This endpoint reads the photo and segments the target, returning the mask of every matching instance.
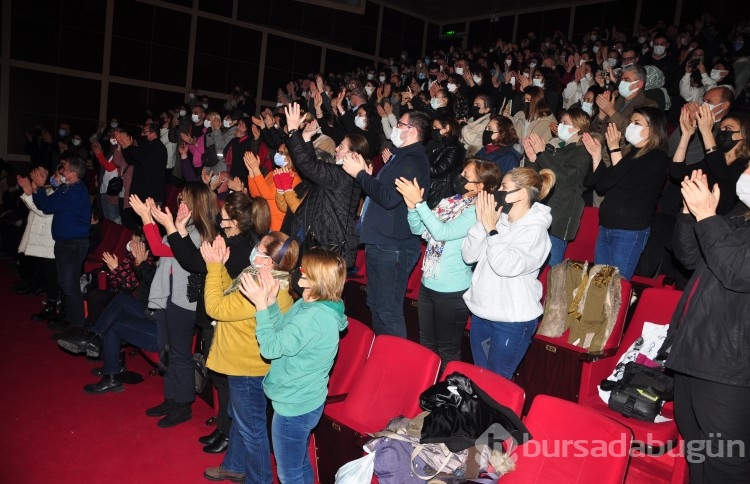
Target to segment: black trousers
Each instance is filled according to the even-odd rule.
[[[750,401],[750,388],[728,385],[709,381],[678,373],[675,377],[675,416],[678,427],[685,440],[685,456],[688,461],[691,484],[706,483],[748,482],[750,477],[750,413],[747,406]]]
[[[217,419],[216,417],[217,426],[225,436],[229,436],[232,423],[228,414],[229,392],[229,383],[226,375],[209,370],[209,375],[213,384],[217,391]],[[203,336],[202,347],[204,352],[204,356],[208,357],[214,334],[214,326],[202,327],[202,338]]]
[[[464,291],[446,293],[434,291],[421,285],[418,298],[418,313],[420,340],[421,344],[437,353],[441,359],[441,372],[450,361],[461,361],[461,348],[462,340],[469,313],[468,309],[463,299]]]

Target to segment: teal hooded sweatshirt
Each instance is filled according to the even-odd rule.
[[[271,399],[274,410],[284,417],[294,417],[308,413],[323,405],[327,396],[327,389],[329,374],[338,350],[339,334],[348,324],[343,302],[318,301],[306,302],[299,298],[288,312],[282,315],[279,306],[275,303],[267,309],[256,312],[256,335],[259,343],[261,355],[271,361],[271,367],[263,382],[264,391],[267,397]]]

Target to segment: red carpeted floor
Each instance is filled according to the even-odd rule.
[[[82,386],[97,380],[89,371],[99,364],[82,356],[73,356],[58,347],[45,323],[31,321],[30,315],[42,309],[42,296],[18,296],[12,289],[17,277],[10,272],[8,260],[0,260],[0,392],[0,457],[0,483],[30,483],[53,482],[60,484],[73,483],[205,483],[202,473],[205,468],[220,464],[223,455],[204,454],[197,438],[213,431],[204,423],[214,412],[204,401],[197,399],[193,406],[193,420],[168,429],[156,427],[157,419],[145,416],[145,409],[162,401],[162,378],[147,375],[150,368],[140,356],[127,356],[128,369],[141,373],[146,381],[136,385],[125,385],[125,392],[100,395],[84,394]]]

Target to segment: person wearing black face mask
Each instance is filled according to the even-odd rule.
[[[471,118],[468,120],[466,125],[461,128],[461,137],[468,156],[472,156],[483,147],[482,137],[486,127],[489,122],[493,106],[491,96],[481,95],[474,99],[473,105],[470,109]]]
[[[708,177],[709,187],[718,182],[721,193],[716,211],[720,215],[725,215],[733,208],[737,201],[736,190],[736,183],[740,175],[744,170],[750,158],[750,146],[746,141],[750,125],[750,117],[743,113],[730,114],[722,119],[717,134],[713,135],[714,116],[709,105],[705,103],[698,108],[695,121],[691,121],[688,108],[683,107],[680,118],[681,137],[670,168],[670,176],[675,180],[682,180],[696,169],[701,169]],[[698,129],[705,148],[705,156],[702,161],[689,165],[685,163],[687,148],[691,138]]]
[[[466,153],[465,149],[458,139],[458,124],[451,116],[440,116],[432,122],[432,141],[428,148],[428,157],[430,161],[430,187],[427,204],[430,209],[434,208],[442,199],[457,193],[454,189],[453,182],[459,173],[461,169]]]
[[[521,155],[514,147],[518,140],[513,124],[507,117],[497,117],[490,120],[482,136],[482,142],[483,146],[476,155],[479,158],[491,161],[497,164],[502,174],[520,165]]]
[[[418,312],[420,332],[420,343],[439,354],[443,369],[450,361],[461,360],[461,342],[468,312],[463,296],[471,281],[471,265],[465,264],[461,256],[461,245],[470,227],[476,223],[475,204],[478,192],[485,190],[494,191],[500,185],[500,172],[494,163],[473,158],[469,158],[455,181],[454,194],[442,199],[432,210],[424,203],[419,185],[413,181],[402,178],[396,180],[396,188],[403,197],[408,209],[408,219],[411,232],[422,237],[427,243],[423,265],[423,275],[418,300]]]

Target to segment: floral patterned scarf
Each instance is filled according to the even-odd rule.
[[[476,196],[467,197],[465,198],[460,195],[456,195],[444,199],[431,211],[441,223],[447,223],[461,215],[466,208],[475,203]],[[445,241],[437,241],[427,229],[422,233],[422,237],[427,243],[426,251],[423,262],[423,277],[428,278],[437,278],[439,275],[439,262],[442,255]]]

